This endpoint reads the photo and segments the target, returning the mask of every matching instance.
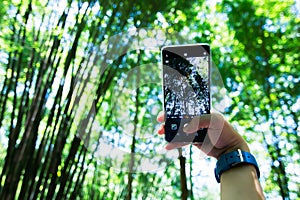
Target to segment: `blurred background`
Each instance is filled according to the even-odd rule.
[[[207,43],[211,44],[212,60],[222,77],[217,77],[223,88],[216,92],[230,102],[221,111],[247,141],[258,160],[261,171],[261,182],[267,199],[300,199],[300,130],[299,126],[300,94],[300,53],[300,2],[292,0],[260,0],[176,1],[172,0],[158,1],[121,1],[23,0],[1,0],[0,5],[0,194],[0,199],[186,199],[219,199],[219,187],[213,173],[216,160],[206,157],[193,147],[187,147],[178,151],[165,152],[163,148],[165,144],[164,138],[155,134],[159,125],[156,121],[156,115],[162,108],[162,98],[160,56],[160,48],[167,44]]]

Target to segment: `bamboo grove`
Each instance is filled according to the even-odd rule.
[[[205,42],[211,44],[214,63],[221,75],[230,104],[223,113],[249,143],[257,157],[262,169],[261,180],[267,199],[300,199],[299,160],[300,153],[299,126],[300,94],[299,89],[300,69],[299,65],[300,23],[299,3],[292,1],[226,0],[215,2],[201,0],[197,1],[113,1],[32,0],[12,1],[0,1],[0,199],[187,199],[217,199],[219,191],[209,183],[214,182],[212,165],[216,160],[204,159],[199,166],[197,150],[192,147],[175,151],[158,153],[155,149],[165,144],[164,139],[156,134],[157,126],[156,115],[162,109],[159,47],[169,44]],[[211,177],[206,177],[204,170],[211,171]],[[146,45],[158,47],[146,49]]]

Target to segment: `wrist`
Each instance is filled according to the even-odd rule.
[[[259,179],[260,173],[255,157],[248,151],[244,151],[240,149],[238,149],[236,150],[230,151],[221,155],[218,160],[216,164],[215,173],[215,175],[217,182],[220,182],[220,178],[223,173],[234,168],[235,167],[241,165],[253,165],[256,170],[257,176]],[[249,148],[244,149],[247,150],[249,150]]]
[[[242,142],[234,145],[230,145],[232,146],[228,147],[220,153],[219,154],[216,158],[218,161],[222,155],[235,151],[239,149],[242,151],[247,152],[251,153],[250,152],[250,149],[247,144],[246,142]]]

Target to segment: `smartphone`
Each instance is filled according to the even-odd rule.
[[[211,106],[210,87],[210,77],[211,59],[210,46],[207,44],[193,44],[189,45],[178,45],[166,46],[162,48],[161,53],[163,68],[163,100],[165,115],[165,141],[170,142],[197,143],[202,143],[207,133],[207,128],[201,129],[192,134],[187,134],[183,131],[183,127],[188,123],[196,116],[210,113]]]

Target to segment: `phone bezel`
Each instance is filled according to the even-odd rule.
[[[211,107],[211,56],[211,52],[210,45],[206,43],[199,43],[195,44],[188,44],[174,45],[170,45],[162,47],[161,51],[162,75],[162,81],[163,101],[163,108],[165,112],[165,101],[164,80],[164,51],[168,51],[176,54],[184,58],[187,57],[199,57],[203,56],[202,52],[207,52],[208,54],[208,63],[209,61],[208,70],[208,80],[209,100],[209,109],[208,113],[210,113]],[[195,141],[197,142],[191,141],[193,142],[187,141],[181,141],[184,143],[200,143],[204,141]],[[165,134],[165,138],[168,142],[172,142],[166,139],[166,135]]]

